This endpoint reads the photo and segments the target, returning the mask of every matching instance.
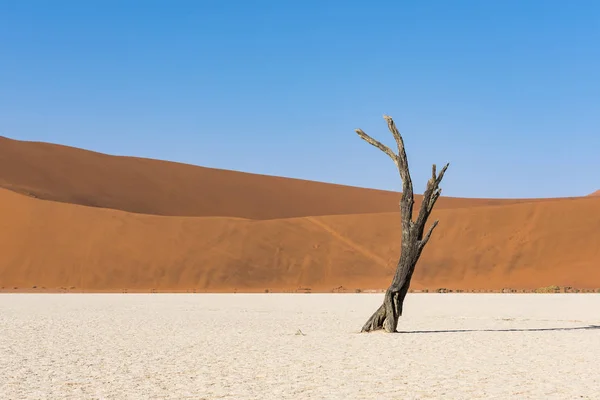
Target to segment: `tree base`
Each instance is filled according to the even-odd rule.
[[[402,305],[406,293],[402,291],[397,291],[391,288],[386,291],[384,302],[362,327],[361,332],[370,332],[379,330],[383,330],[388,333],[395,333],[396,331],[399,318],[402,314]]]

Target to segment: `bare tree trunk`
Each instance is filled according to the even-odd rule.
[[[396,332],[399,317],[402,315],[403,302],[408,291],[413,272],[422,252],[439,221],[434,222],[425,235],[424,228],[436,202],[441,193],[440,184],[449,165],[445,165],[438,175],[436,165],[432,166],[432,175],[428,182],[416,221],[412,220],[414,200],[413,187],[403,140],[391,117],[384,116],[390,130],[396,141],[398,149],[397,155],[390,148],[372,138],[360,129],[356,130],[357,134],[364,140],[387,154],[395,163],[399,171],[403,186],[400,204],[402,229],[401,252],[393,280],[385,295],[384,302],[362,327],[362,332],[368,332],[382,329],[388,332]]]

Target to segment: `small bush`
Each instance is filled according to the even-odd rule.
[[[546,287],[542,287],[535,290],[536,293],[557,293],[560,291],[560,287],[559,287],[555,285],[553,285]]]

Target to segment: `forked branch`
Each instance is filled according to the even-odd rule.
[[[437,168],[434,163],[432,167],[432,175],[427,184],[423,197],[418,217],[417,216],[416,226],[418,230],[418,239],[421,240],[423,236],[424,227],[433,209],[436,202],[441,194],[442,190],[439,186],[450,163],[447,163],[442,169],[438,175],[437,172]]]

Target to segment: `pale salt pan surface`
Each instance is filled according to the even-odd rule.
[[[60,294],[54,295],[0,294],[0,399],[13,399],[395,399],[440,398],[445,399],[507,398],[538,399],[600,398],[600,295],[590,294],[543,295],[521,294],[408,294],[399,328],[404,334],[358,334],[361,325],[382,301],[382,294],[198,294],[96,295]],[[306,336],[294,335],[299,328]]]

